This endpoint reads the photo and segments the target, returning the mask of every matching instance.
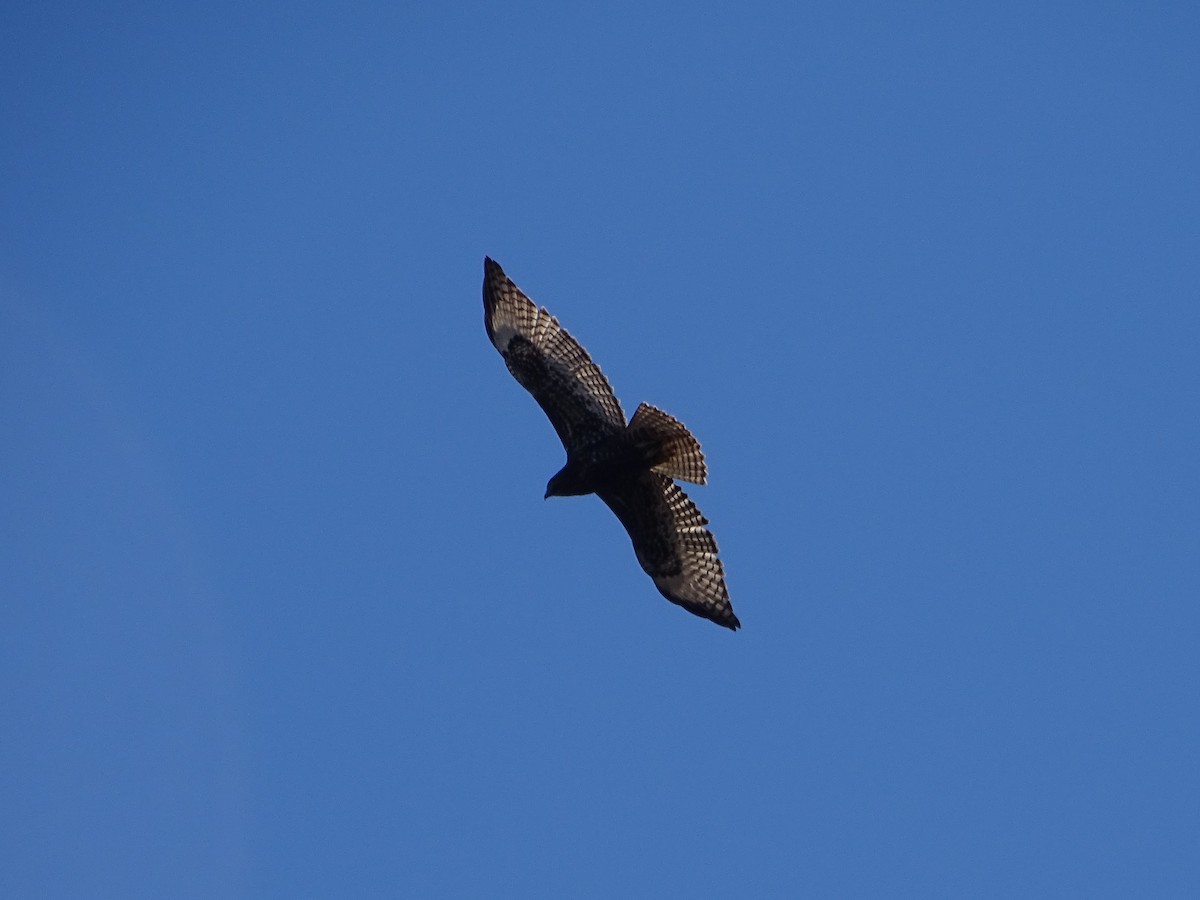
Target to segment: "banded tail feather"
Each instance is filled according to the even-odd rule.
[[[651,471],[673,478],[705,485],[707,478],[706,462],[700,444],[683,423],[661,410],[643,402],[638,407],[627,428],[627,433],[635,444],[645,448],[649,457],[656,461],[651,467]]]

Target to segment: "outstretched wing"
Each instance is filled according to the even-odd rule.
[[[732,609],[724,579],[723,566],[718,557],[715,538],[705,527],[708,521],[680,488],[669,478],[653,472],[643,472],[628,480],[604,485],[597,493],[623,524],[630,536],[638,561],[665,597],[696,615],[709,619],[722,626],[735,630],[741,625]]]
[[[578,450],[625,427],[624,413],[605,376],[580,345],[544,308],[540,309],[521,292],[495,261],[485,257],[483,294],[486,333],[503,357],[510,372],[534,397],[548,417],[568,452]]]

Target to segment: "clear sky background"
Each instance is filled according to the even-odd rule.
[[[1200,896],[1200,8],[1193,3],[403,4],[10,2],[0,12],[0,893],[9,898],[270,897]],[[665,602],[642,572],[616,519],[595,498],[541,499],[564,455],[549,424],[485,338],[479,290],[486,253],[578,337],[609,376],[627,411],[648,400],[689,423],[708,453],[711,484],[688,490],[713,523],[743,631],[732,634]]]

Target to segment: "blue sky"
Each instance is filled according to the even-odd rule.
[[[13,897],[1196,896],[1200,891],[1200,415],[1200,13],[1193,4],[350,4],[8,4],[0,14],[0,582],[0,820],[0,893]],[[685,420],[706,447],[711,482],[689,491],[713,523],[743,631],[730,633],[666,603],[639,569],[618,522],[595,498],[541,499],[563,452],[540,410],[510,377],[483,332],[480,288],[485,253],[580,338],[630,411],[644,399]]]

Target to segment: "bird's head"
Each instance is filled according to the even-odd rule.
[[[559,472],[552,477],[547,484],[544,499],[547,499],[553,496],[565,496],[564,486],[564,472]]]
[[[544,498],[555,496],[576,496],[589,493],[592,489],[583,483],[580,473],[568,463],[548,481]]]

